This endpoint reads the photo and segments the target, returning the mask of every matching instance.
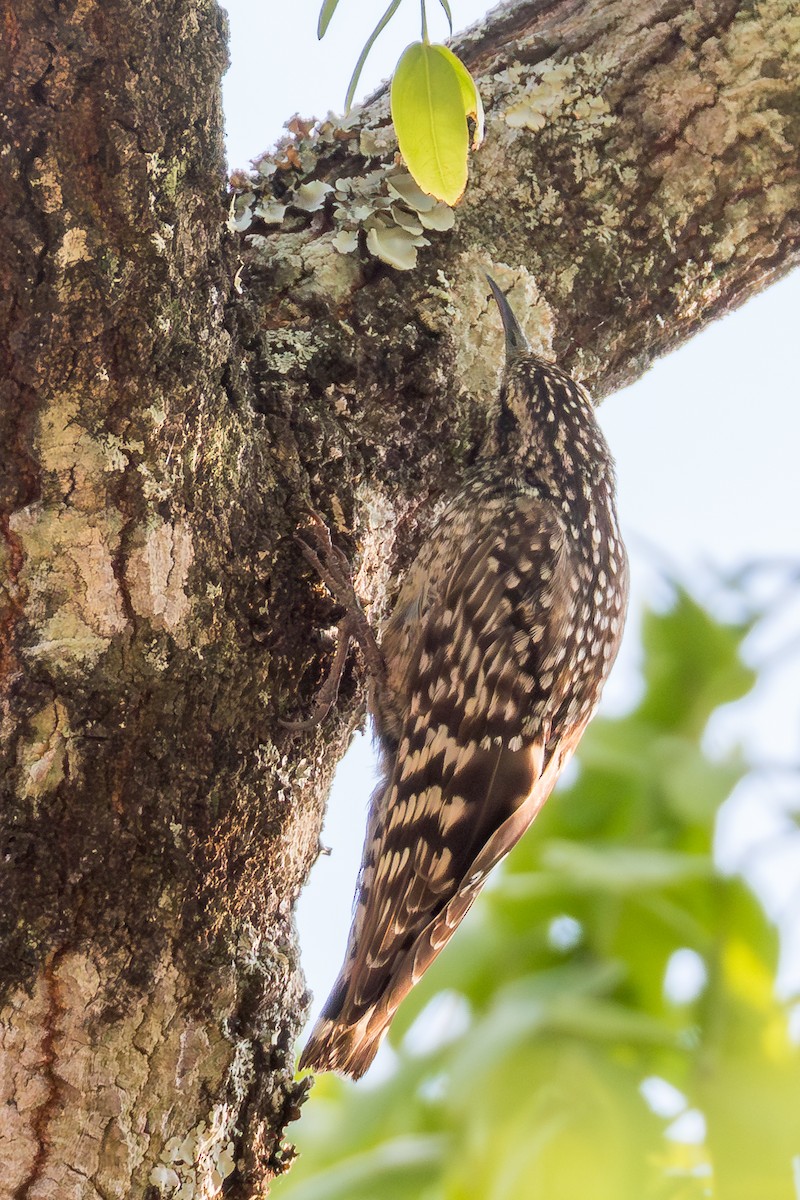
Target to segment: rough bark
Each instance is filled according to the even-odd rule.
[[[0,1074],[3,1192],[20,1200],[94,1196],[218,1195],[257,1196],[289,1157],[280,1140],[304,1093],[292,1079],[292,1044],[304,1005],[290,910],[315,855],[328,779],[363,709],[358,671],[348,671],[338,711],[313,735],[289,734],[278,718],[303,715],[331,653],[323,632],[336,615],[292,542],[306,505],[320,509],[359,568],[357,584],[377,621],[441,501],[468,466],[485,423],[500,360],[500,326],[487,306],[483,270],[514,284],[530,338],[603,395],[791,266],[798,254],[800,24],[790,0],[532,3],[506,7],[460,41],[487,103],[487,143],[474,159],[471,184],[451,230],[428,232],[415,269],[401,272],[381,261],[363,230],[396,171],[383,94],[350,122],[301,125],[254,182],[237,178],[241,240],[226,234],[218,87],[225,56],[221,14],[208,0],[5,2],[3,44],[2,416],[0,666],[3,687]],[[315,209],[303,183],[357,181]],[[385,228],[414,228],[415,207],[397,203]]]

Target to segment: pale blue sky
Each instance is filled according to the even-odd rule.
[[[641,381],[605,401],[599,415],[618,463],[620,513],[632,560],[633,610],[624,650],[605,695],[609,708],[624,706],[637,686],[636,610],[661,594],[659,568],[669,567],[710,600],[716,592],[713,569],[765,558],[800,561],[800,406],[798,319],[800,315],[800,272],[796,272],[658,363]],[[229,4],[232,64],[224,85],[230,167],[244,167],[280,135],[282,125],[295,111],[306,117],[340,110],[353,63],[384,5],[342,0],[324,42],[315,41],[318,0],[296,0],[289,11],[255,0],[232,0]],[[333,854],[320,860],[301,899],[298,915],[305,970],[319,1007],[336,975],[344,948],[372,778],[369,738],[360,738],[339,770],[323,838]],[[732,867],[751,857],[750,868],[788,935],[783,979],[800,985],[800,932],[795,881],[800,877],[800,840],[784,837],[785,781],[766,773],[746,782],[729,802],[718,840],[720,857]],[[800,606],[796,600],[751,646],[755,661],[775,660],[756,695],[724,715],[709,732],[710,743],[722,746],[740,740],[753,760],[800,762]],[[418,37],[419,5],[409,0],[381,37],[362,77],[364,96],[389,74],[405,43]],[[451,0],[455,27],[462,28],[482,16],[486,6],[474,0]],[[430,3],[431,37],[446,37],[446,22],[437,4]],[[771,853],[752,857],[752,845],[777,834]],[[780,653],[794,634],[795,655]]]

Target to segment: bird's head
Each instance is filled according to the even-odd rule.
[[[483,457],[501,457],[513,471],[535,475],[555,494],[580,486],[581,479],[610,474],[612,463],[595,418],[593,404],[585,390],[556,365],[542,358],[533,351],[504,293],[494,279],[487,274],[487,281],[500,311],[505,337],[505,364],[496,421],[483,448]]]

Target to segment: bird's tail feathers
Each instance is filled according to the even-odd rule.
[[[493,833],[474,860],[470,870],[444,908],[432,918],[386,974],[379,997],[366,1007],[355,1007],[352,996],[359,991],[355,983],[364,960],[358,953],[350,960],[339,978],[302,1054],[299,1067],[320,1071],[328,1070],[358,1078],[369,1068],[399,1004],[443,948],[474,901],[492,867],[510,850],[529,826],[549,794],[573,746],[564,744],[552,758],[541,774],[542,751],[540,746],[532,746],[525,752],[531,757],[533,785],[526,798]]]
[[[323,1015],[318,1019],[302,1054],[299,1064],[300,1069],[309,1069],[316,1072],[331,1071],[357,1079],[363,1075],[371,1064],[378,1050],[395,1010],[386,1012],[384,1005],[379,1004],[368,1009],[357,1022],[353,1023],[344,1013],[335,1018],[327,1018]]]

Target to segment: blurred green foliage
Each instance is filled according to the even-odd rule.
[[[721,625],[680,590],[671,609],[644,618],[644,692],[635,710],[620,719],[597,719],[584,738],[574,776],[555,795],[483,894],[460,931],[401,1008],[389,1034],[397,1062],[388,1079],[354,1085],[329,1075],[318,1078],[296,1134],[300,1157],[288,1176],[274,1185],[277,1200],[757,1200],[797,1200],[792,1161],[800,1154],[800,1054],[788,1035],[787,1007],[774,996],[779,942],[758,898],[743,879],[722,875],[711,857],[716,812],[747,767],[735,753],[719,762],[704,754],[702,737],[712,711],[748,692],[755,678],[739,658],[748,625]],[[421,1036],[436,1010],[442,1036]]]

